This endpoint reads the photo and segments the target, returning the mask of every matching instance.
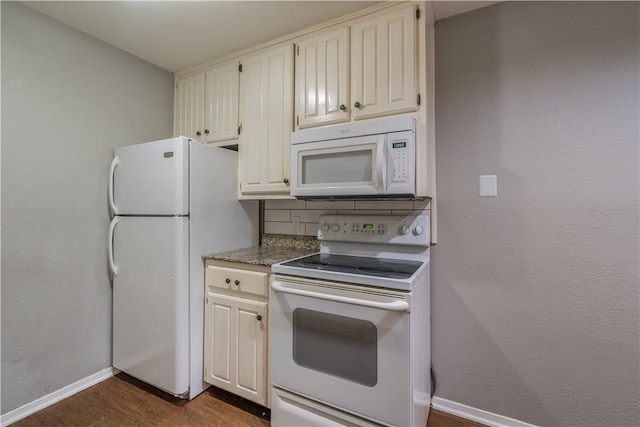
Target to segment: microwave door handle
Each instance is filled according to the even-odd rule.
[[[386,174],[387,170],[386,157],[387,146],[386,141],[386,135],[381,135],[376,147],[377,181],[377,187],[380,192],[386,194]]]
[[[380,302],[328,294],[315,292],[288,287],[277,281],[273,281],[271,287],[274,291],[313,298],[321,299],[329,301],[338,302],[385,310],[390,311],[409,311],[409,304],[405,301],[399,300],[391,302]]]

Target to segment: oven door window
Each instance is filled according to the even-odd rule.
[[[296,364],[303,367],[331,375],[363,385],[371,387],[375,386],[378,380],[377,375],[377,328],[373,323],[363,320],[305,309],[298,308],[293,311],[293,357]]]

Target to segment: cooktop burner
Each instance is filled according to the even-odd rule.
[[[367,276],[372,276],[396,279],[408,279],[417,271],[423,262],[418,261],[356,256],[341,255],[337,254],[318,253],[306,257],[282,263],[283,266],[294,267],[306,269],[329,271],[339,273],[346,273]]]

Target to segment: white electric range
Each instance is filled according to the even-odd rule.
[[[324,215],[320,219],[318,235],[321,245],[319,253],[273,265],[270,300],[272,409],[271,422],[273,426],[369,425],[426,426],[430,400],[430,315],[429,304],[430,282],[430,227],[428,214],[418,215]]]

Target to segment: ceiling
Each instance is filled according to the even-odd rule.
[[[95,37],[169,71],[180,71],[300,30],[379,3],[375,1],[203,1],[27,1],[22,3],[63,23]],[[497,1],[433,1],[436,20],[492,4]]]

